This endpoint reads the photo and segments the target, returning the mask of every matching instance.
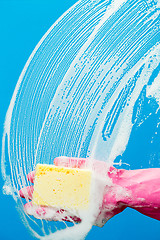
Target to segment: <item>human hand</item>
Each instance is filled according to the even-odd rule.
[[[57,166],[80,168],[84,169],[89,167],[92,162],[92,168],[94,172],[98,175],[104,177],[106,182],[105,185],[106,185],[105,190],[103,196],[103,200],[99,210],[99,214],[95,222],[95,225],[102,227],[110,218],[124,210],[127,207],[121,203],[121,197],[122,195],[120,190],[123,190],[118,185],[114,184],[112,180],[116,178],[120,171],[115,168],[113,167],[109,167],[106,162],[98,161],[95,160],[89,161],[89,159],[81,158],[57,157],[59,158],[55,158],[54,163]],[[81,220],[79,217],[73,216],[66,211],[67,210],[62,209],[58,211],[54,207],[37,206],[33,205],[31,201],[24,205],[24,209],[27,214],[32,215],[37,218],[56,221],[60,220],[64,221],[68,221],[81,222]],[[34,190],[34,186],[30,186],[25,188],[24,188],[19,191],[20,196],[27,199],[32,200],[32,195]],[[35,171],[29,173],[27,177],[30,182],[34,184]],[[126,170],[121,170],[122,172]]]
[[[32,197],[34,189],[34,185],[26,187],[25,187],[19,190],[19,193],[20,197],[25,198],[27,202],[24,206],[24,210],[28,215],[32,215],[36,218],[39,219],[43,219],[51,221],[62,221],[77,222],[77,223],[81,222],[81,219],[79,217],[73,216],[67,212],[68,211],[62,209],[58,210],[56,208],[47,206],[37,206],[32,204]],[[27,176],[28,181],[32,183],[34,183],[35,175],[35,171],[31,171]],[[59,160],[57,163],[55,158],[54,163],[56,166],[60,166]]]

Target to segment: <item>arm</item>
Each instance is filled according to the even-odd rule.
[[[103,203],[104,209],[108,203],[114,204],[116,206],[111,217],[127,207],[130,207],[138,211],[143,214],[158,220],[160,220],[160,169],[157,168],[137,170],[118,170],[112,167],[111,167],[108,175],[112,180],[113,185],[111,190],[104,195]]]
[[[160,220],[160,169],[127,170],[119,170],[113,167],[108,168],[107,164],[104,162],[94,160],[93,163],[96,170],[100,175],[105,169],[107,177],[106,180],[106,186],[103,199],[102,205],[100,209],[100,212],[97,218],[95,225],[102,226],[112,217],[117,214],[123,211],[126,207],[130,207],[146,215],[155,219]],[[31,202],[24,205],[26,213],[33,215],[38,218],[42,218],[51,220],[55,220],[58,218],[54,215],[51,217],[50,208],[46,207],[33,207]],[[86,159],[73,158],[63,157],[59,157],[54,160],[54,164],[58,166],[72,167],[76,167],[81,168],[85,167],[87,163]],[[33,186],[31,186],[20,190],[20,196],[27,198],[32,199]],[[34,182],[34,172],[31,172],[28,176],[28,181]],[[79,222],[81,219],[76,219],[76,217],[72,217],[73,220]],[[59,211],[56,215],[62,214]],[[110,180],[112,181],[107,181],[107,178]],[[63,219],[67,220],[65,216]]]

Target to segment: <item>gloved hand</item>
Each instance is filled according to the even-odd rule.
[[[106,186],[104,190],[102,204],[99,210],[99,214],[95,222],[95,225],[102,227],[108,220],[117,214],[123,211],[126,207],[130,207],[135,209],[142,213],[155,219],[160,220],[160,192],[159,188],[160,178],[160,169],[127,170],[123,169],[119,170],[113,167],[109,167],[106,162],[99,161],[93,160],[93,170],[100,175],[104,176],[106,180]],[[69,216],[68,218],[68,213],[64,210],[57,211],[55,212],[54,208],[48,207],[41,207],[33,206],[31,202],[24,204],[24,208],[27,214],[34,215],[34,217],[57,221],[61,215],[61,220],[68,221],[72,221],[79,222],[82,220],[75,216]],[[59,157],[54,160],[54,164],[57,166],[71,167],[84,168],[89,164],[88,159],[80,158]],[[32,186],[21,189],[19,192],[21,197],[32,199],[33,187]],[[34,172],[28,173],[28,180],[34,183]]]

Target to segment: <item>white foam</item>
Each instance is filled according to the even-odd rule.
[[[158,75],[154,80],[152,84],[147,86],[146,92],[146,96],[149,98],[155,98],[155,99],[159,105],[159,109],[160,107],[160,72]]]
[[[156,40],[159,32],[159,9],[155,14],[156,3],[150,4],[149,0],[142,0],[144,7],[141,15],[141,5],[136,1],[119,0],[111,1],[91,1],[79,1],[60,18],[47,32],[35,49],[26,64],[17,84],[6,116],[2,147],[2,170],[5,183],[4,189],[6,193],[15,197],[18,190],[30,184],[25,177],[29,171],[34,170],[37,163],[53,164],[53,158],[63,155],[81,157],[91,157],[113,164],[114,159],[125,151],[133,126],[132,120],[134,106],[142,90],[148,83],[150,77],[160,60],[158,40]],[[48,222],[33,219],[35,218],[22,215],[26,225],[30,229],[34,236],[40,239],[83,239],[94,224],[103,198],[103,192],[105,184],[109,186],[113,183],[104,175],[108,170],[104,168],[102,176],[95,172],[94,178],[92,183],[91,206],[89,211],[78,213],[82,220],[80,224],[61,230],[51,229]],[[160,87],[158,75],[151,86],[147,86],[147,97],[154,97],[160,106]],[[6,150],[6,138],[8,142],[8,154],[9,160],[5,158]],[[8,164],[11,167],[7,176],[7,168]],[[119,194],[125,194],[122,189]]]

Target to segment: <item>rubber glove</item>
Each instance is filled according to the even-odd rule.
[[[104,176],[104,169],[106,172],[106,186],[104,190],[103,196],[103,200],[99,210],[99,214],[94,224],[101,227],[111,218],[117,214],[123,211],[126,207],[130,207],[146,215],[155,219],[160,220],[160,190],[159,186],[160,182],[160,169],[127,170],[123,169],[119,170],[113,167],[114,166],[109,167],[106,162],[99,161],[93,160],[93,169],[97,171],[100,175],[102,172]],[[55,212],[53,208],[47,207],[37,207],[32,205],[32,202],[30,202],[26,204],[25,203],[24,208],[27,214],[34,215],[34,217],[57,221],[60,214],[62,220],[79,222],[82,220],[75,216],[67,217],[68,213],[64,210],[62,210]],[[73,158],[65,157],[59,157],[54,160],[54,164],[57,166],[72,167],[85,168],[88,162],[88,159]],[[19,192],[21,197],[29,199],[32,199],[33,187],[32,186],[21,189]],[[28,180],[34,183],[34,172],[28,173]],[[110,179],[110,185],[109,183],[108,179]]]

